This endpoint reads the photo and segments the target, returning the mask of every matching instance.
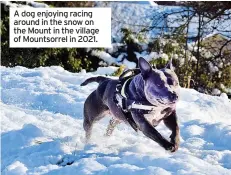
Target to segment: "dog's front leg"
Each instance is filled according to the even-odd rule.
[[[141,131],[142,131],[144,135],[155,141],[160,145],[166,149],[164,150],[170,150],[170,151],[174,150],[174,144],[171,143],[167,140],[151,125],[145,118],[143,114],[138,112],[138,110],[134,110],[136,111],[131,112],[134,120],[138,126]]]
[[[178,126],[176,111],[173,111],[168,117],[164,119],[164,122],[167,127],[172,131],[172,134],[170,135],[171,141],[174,145],[174,149],[173,152],[177,151],[177,150],[179,146],[180,140],[179,142],[180,133],[179,124]]]

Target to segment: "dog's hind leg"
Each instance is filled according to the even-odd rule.
[[[98,96],[95,90],[94,92],[89,95],[84,104],[84,116],[83,127],[85,131],[86,137],[86,143],[88,143],[89,139],[90,139],[93,126],[93,124],[101,119],[105,116],[105,112],[109,111],[108,110],[108,107],[104,105],[102,101]]]
[[[84,109],[84,118],[83,127],[85,131],[85,142],[88,143],[89,139],[90,139],[93,125],[93,123],[90,119],[89,121],[89,117],[86,111]]]
[[[116,126],[120,123],[122,122],[114,118],[111,118],[107,127],[105,136],[111,136],[111,135],[113,132]]]

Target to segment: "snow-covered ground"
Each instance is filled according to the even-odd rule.
[[[66,175],[79,174],[77,175],[90,174],[104,175],[111,174],[163,175],[176,174],[193,174],[200,175],[204,174],[215,175],[231,175],[231,102],[225,98],[208,96],[189,89],[181,89],[181,98],[177,106],[177,113],[179,117],[181,132],[181,142],[179,150],[174,154],[167,152],[154,142],[144,136],[140,133],[135,133],[130,127],[123,124],[116,129],[110,138],[105,138],[104,135],[109,117],[96,124],[93,129],[93,136],[91,144],[84,146],[84,132],[82,126],[83,116],[82,111],[85,98],[97,87],[96,83],[90,84],[84,87],[79,86],[81,82],[98,73],[71,73],[60,67],[50,67],[30,69],[22,67],[9,68],[1,67],[1,136],[2,150],[1,173],[4,175],[43,174]],[[171,133],[162,125],[157,128],[166,136]],[[108,67],[107,74],[111,71]],[[104,73],[103,68],[99,72]]]

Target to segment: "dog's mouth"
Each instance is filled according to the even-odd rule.
[[[172,101],[164,102],[160,99],[157,99],[158,103],[159,103],[163,105],[171,105],[175,103],[176,103],[176,101]]]
[[[151,102],[150,103],[157,105],[158,102],[160,105],[172,105],[176,103],[175,99],[174,101],[172,101],[166,98],[165,100],[165,98],[161,98],[159,95],[159,97],[155,96],[157,97],[146,98],[150,100],[147,100]],[[151,96],[150,94],[149,97]]]
[[[165,103],[159,99],[157,99],[158,103],[165,105],[167,104]]]
[[[162,105],[166,105],[168,103],[165,103],[161,98],[146,98],[149,99],[148,101],[153,104],[158,105],[155,103],[158,103]],[[152,95],[148,96],[150,97]]]

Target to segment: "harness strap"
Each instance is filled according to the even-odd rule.
[[[123,111],[127,112],[132,109],[138,109],[142,110],[153,111],[155,107],[154,105],[147,105],[141,104],[143,103],[139,101],[137,102],[133,100],[128,99],[122,96],[121,94],[117,93],[115,95],[117,103],[122,109]]]
[[[120,92],[123,97],[126,98],[127,98],[125,93],[125,89],[127,84],[131,79],[133,77],[128,78],[123,84],[121,90],[121,92]]]
[[[130,106],[128,106],[129,111],[131,109],[138,109],[152,111],[154,110],[154,106],[144,105],[140,104],[136,104],[134,101]]]

